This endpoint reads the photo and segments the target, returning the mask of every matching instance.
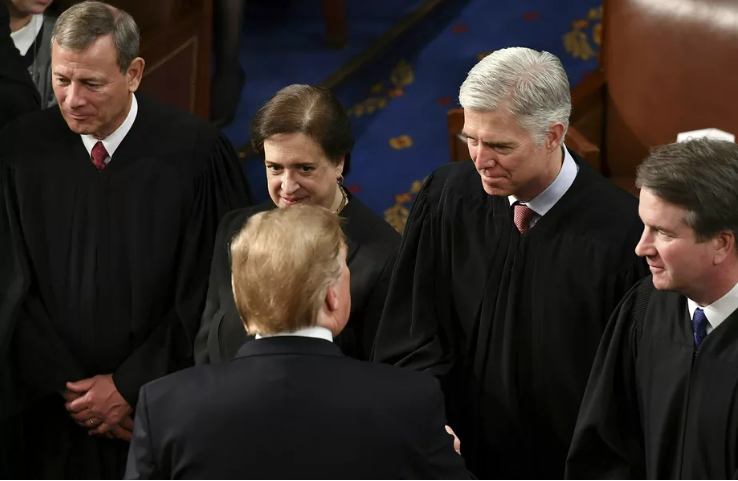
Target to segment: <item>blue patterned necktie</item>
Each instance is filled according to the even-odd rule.
[[[694,313],[693,320],[693,327],[694,335],[695,349],[699,349],[701,343],[707,335],[707,331],[708,321],[703,310],[699,308],[697,308]]]

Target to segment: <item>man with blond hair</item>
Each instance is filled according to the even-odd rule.
[[[101,2],[89,1],[73,5],[58,18],[51,37],[53,84],[58,106],[19,118],[0,132],[0,191],[9,228],[0,232],[0,245],[11,245],[13,265],[0,265],[0,280],[12,275],[17,291],[0,311],[0,326],[11,335],[11,365],[18,401],[11,414],[21,416],[22,434],[16,442],[23,454],[16,459],[21,478],[120,478],[124,472],[136,401],[141,384],[192,365],[192,345],[206,296],[208,274],[217,225],[227,211],[249,205],[249,189],[235,152],[222,134],[204,121],[136,93],[142,80],[145,62],[138,54],[140,34],[134,19],[126,13]]]
[[[127,479],[229,479],[469,479],[462,459],[454,450],[454,438],[446,432],[443,397],[433,377],[347,358],[332,341],[347,324],[350,311],[350,275],[346,262],[347,248],[338,216],[321,207],[302,205],[255,214],[231,243],[233,295],[245,328],[257,340],[245,344],[234,359],[225,363],[201,366],[167,376],[142,387],[126,474]]]

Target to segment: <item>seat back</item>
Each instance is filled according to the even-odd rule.
[[[603,20],[603,48],[601,60],[606,82],[605,129],[602,150],[610,175],[614,177],[633,177],[636,167],[646,156],[650,147],[675,141],[678,133],[712,127],[738,134],[738,43],[738,3],[734,0],[605,0]]]

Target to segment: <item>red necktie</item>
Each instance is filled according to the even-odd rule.
[[[514,222],[520,233],[523,234],[529,229],[531,219],[535,212],[526,205],[516,203],[513,208],[514,210]]]
[[[109,156],[102,142],[98,141],[92,149],[91,154],[93,163],[98,170],[101,171],[106,167],[104,160]]]

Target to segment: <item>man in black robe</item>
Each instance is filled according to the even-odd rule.
[[[133,421],[131,417],[142,384],[192,364],[193,341],[203,309],[217,223],[227,211],[250,204],[248,186],[231,145],[217,130],[200,120],[136,94],[145,65],[138,56],[139,31],[131,16],[97,1],[74,5],[59,18],[52,39],[52,68],[59,107],[21,117],[0,133],[0,175],[9,234],[19,278],[13,284],[24,288],[17,304],[3,307],[0,327],[12,326],[12,357],[23,435],[17,442],[24,454],[18,458],[21,476],[36,478],[122,478]]]
[[[375,345],[374,359],[439,375],[446,393],[449,422],[461,440],[462,452],[471,471],[480,478],[562,478],[574,424],[594,356],[609,315],[629,288],[647,273],[644,264],[633,252],[643,226],[637,216],[637,200],[605,179],[563,145],[571,107],[568,80],[559,60],[549,53],[511,47],[492,53],[471,70],[459,93],[465,116],[464,131],[472,161],[445,165],[428,176],[409,215]]]
[[[647,259],[652,274],[633,288],[616,310],[603,337],[586,390],[567,463],[567,477],[593,479],[729,479],[738,476],[738,324],[738,250],[735,245],[738,222],[738,146],[730,142],[702,139],[664,146],[654,151],[637,171],[637,185],[641,188],[639,212],[645,227],[636,252]]]

